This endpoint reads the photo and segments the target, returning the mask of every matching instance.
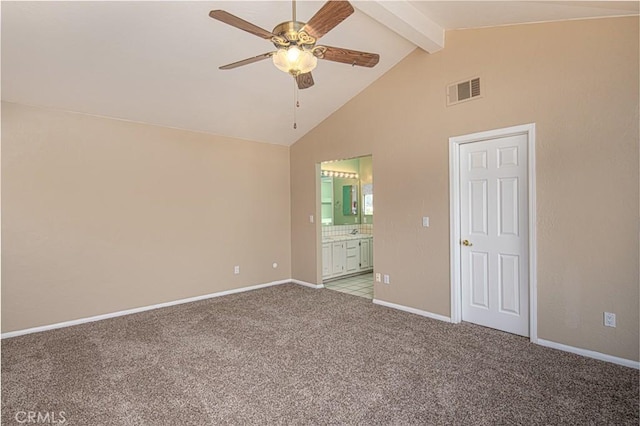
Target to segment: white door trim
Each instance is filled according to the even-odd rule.
[[[462,314],[460,270],[461,266],[460,227],[459,154],[461,144],[483,141],[503,137],[525,134],[527,135],[528,162],[528,201],[529,221],[528,225],[529,239],[529,325],[530,342],[538,343],[537,330],[537,303],[536,218],[535,135],[535,123],[522,125],[459,136],[449,138],[449,157],[450,213],[450,255],[451,299],[451,323],[460,323]]]

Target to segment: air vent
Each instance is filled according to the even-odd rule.
[[[477,77],[472,79],[457,82],[447,86],[447,105],[453,105],[473,99],[481,96],[480,79],[481,78]]]

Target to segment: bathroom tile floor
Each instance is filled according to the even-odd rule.
[[[370,299],[373,299],[373,272],[362,274],[342,279],[324,283],[324,287],[328,289],[337,291]]]

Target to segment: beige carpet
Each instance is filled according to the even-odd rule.
[[[453,325],[374,305],[366,299],[327,290],[315,290],[289,284],[72,327],[2,340],[2,425],[13,425],[29,411],[56,414],[63,410],[66,424],[83,425],[322,424],[454,424],[458,425],[537,424],[639,424],[639,371],[530,344],[527,339],[468,324]]]

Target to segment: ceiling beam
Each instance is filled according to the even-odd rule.
[[[445,33],[444,29],[426,16],[416,8],[408,0],[396,1],[379,1],[354,1],[353,3],[356,8],[382,24],[427,52],[433,53],[444,48]]]

